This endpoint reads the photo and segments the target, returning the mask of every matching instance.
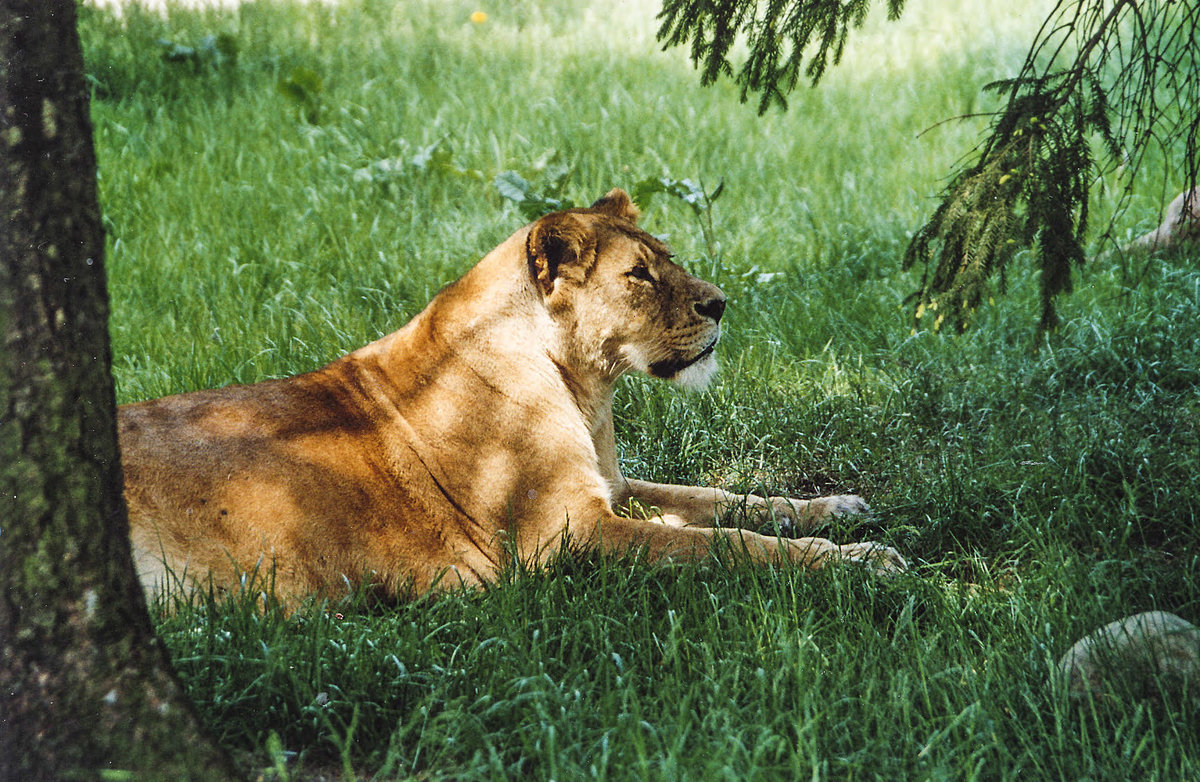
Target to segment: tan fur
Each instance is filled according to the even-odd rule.
[[[144,586],[153,592],[174,579],[232,590],[248,572],[273,573],[275,594],[289,606],[308,595],[336,596],[366,580],[389,596],[403,597],[432,588],[491,581],[514,553],[529,565],[542,565],[568,535],[572,544],[616,552],[640,548],[650,558],[699,559],[722,537],[757,562],[793,561],[815,566],[839,558],[866,561],[883,571],[903,568],[903,558],[889,548],[867,543],[840,547],[820,538],[784,540],[714,526],[722,507],[743,504],[763,519],[774,514],[806,530],[834,514],[866,510],[858,497],[846,496],[809,501],[734,496],[719,490],[646,483],[622,477],[615,454],[611,403],[613,384],[622,372],[638,370],[697,387],[711,377],[724,295],[672,262],[665,245],[636,227],[637,210],[623,191],[614,190],[590,208],[550,214],[510,236],[403,328],[318,370],[297,377],[173,396],[121,407],[119,429],[134,549]],[[659,515],[643,521],[618,514],[634,499]]]
[[[1180,193],[1168,206],[1162,222],[1158,228],[1136,239],[1124,249],[1128,250],[1150,250],[1163,249],[1174,246],[1180,243],[1194,241],[1200,238],[1200,186],[1192,190]]]

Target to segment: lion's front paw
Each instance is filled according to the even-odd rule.
[[[835,518],[853,515],[870,516],[870,508],[864,499],[857,495],[834,495],[826,497],[817,498],[810,501],[807,510],[808,515],[814,519],[822,522]]]
[[[836,518],[847,516],[869,516],[871,512],[865,500],[857,495],[833,495],[809,500],[801,500],[778,497],[771,499],[778,518],[787,522],[779,524],[784,535],[806,532],[821,527]]]
[[[877,574],[882,575],[893,575],[907,569],[907,564],[903,556],[893,548],[879,543],[867,541],[860,543],[845,545],[839,547],[841,557],[845,560],[864,564]]]

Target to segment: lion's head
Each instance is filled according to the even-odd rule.
[[[714,351],[727,298],[719,288],[690,274],[674,262],[666,245],[637,226],[638,210],[624,191],[616,188],[587,209],[576,209],[550,214],[533,224],[526,240],[526,255],[530,272],[559,331],[560,359],[576,367],[591,369],[610,381],[627,370],[635,370],[691,388],[704,388],[717,369]]]

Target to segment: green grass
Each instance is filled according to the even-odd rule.
[[[950,168],[978,138],[978,120],[927,128],[950,116],[988,107],[977,87],[1014,70],[1038,16],[1033,4],[978,0],[954,14],[914,5],[897,25],[873,19],[819,89],[796,92],[790,112],[757,117],[728,83],[702,90],[682,51],[660,52],[653,40],[655,3],[509,2],[472,26],[473,2],[353,0],[332,7],[260,0],[234,11],[82,12],[106,220],[116,382],[120,402],[307,371],[402,325],[436,292],[524,221],[490,184],[499,171],[516,170],[537,183],[549,158],[572,168],[562,196],[579,203],[654,175],[726,183],[713,212],[720,257],[706,259],[700,228],[683,205],[658,196],[643,221],[731,296],[721,378],[708,393],[686,396],[644,378],[625,381],[616,402],[624,468],[638,477],[798,495],[855,491],[870,499],[877,517],[835,525],[834,539],[883,538],[909,555],[913,572],[884,583],[847,568],[816,574],[725,566],[656,568],[567,554],[546,574],[525,574],[493,588],[390,608],[353,603],[292,618],[198,600],[159,626],[201,714],[255,776],[302,779],[321,772],[382,779],[1188,779],[1200,776],[1196,709],[1169,702],[1127,700],[1073,707],[1051,680],[1052,663],[1082,634],[1123,615],[1155,607],[1200,619],[1200,489],[1200,274],[1195,251],[1152,259],[1100,255],[1079,276],[1058,333],[1038,341],[1032,276],[1026,263],[965,335],[913,333],[904,300],[917,281],[898,261]],[[1129,238],[1156,225],[1163,192],[1182,185],[1149,170],[1114,234]],[[237,59],[166,62],[159,39],[196,48],[223,34]],[[1116,179],[1096,182],[1098,215],[1111,212]],[[278,84],[308,85],[308,104],[289,99]]]

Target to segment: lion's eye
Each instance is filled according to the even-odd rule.
[[[639,264],[625,274],[629,277],[653,283],[655,280],[651,274],[647,266],[643,264]]]

